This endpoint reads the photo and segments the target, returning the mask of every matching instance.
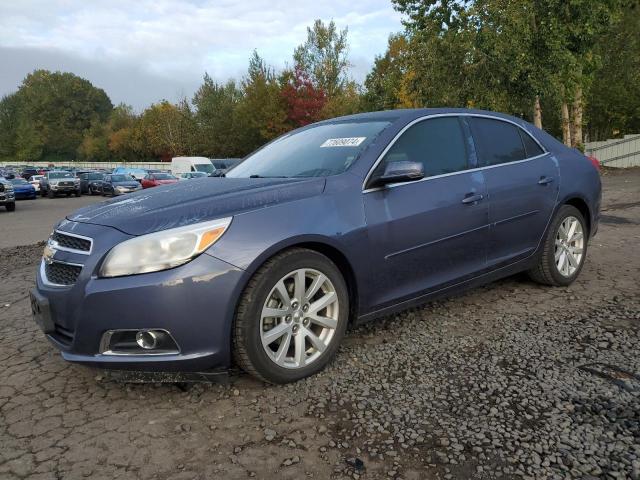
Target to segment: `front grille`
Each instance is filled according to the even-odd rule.
[[[91,240],[68,235],[57,231],[52,234],[51,238],[61,247],[85,252],[89,252],[92,244]]]
[[[70,329],[65,328],[58,324],[54,324],[54,330],[51,334],[52,337],[65,346],[69,346],[73,342],[74,334],[73,330],[68,330]]]
[[[59,185],[62,186],[73,186],[74,184],[74,182],[59,182]]]
[[[81,266],[67,264],[53,261],[53,263],[49,263],[45,262],[45,274],[49,282],[58,285],[73,285],[76,281],[82,269]]]

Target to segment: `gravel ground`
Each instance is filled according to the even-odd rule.
[[[289,386],[267,386],[239,374],[228,385],[120,384],[101,372],[65,363],[36,329],[30,318],[27,296],[42,247],[37,245],[0,249],[0,478],[156,478],[160,479],[259,478],[403,478],[407,479],[456,478],[605,478],[640,480],[640,170],[604,175],[605,192],[602,223],[580,278],[570,288],[544,288],[519,275],[441,302],[437,302],[350,331],[335,362],[321,374]]]

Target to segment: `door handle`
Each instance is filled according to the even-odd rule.
[[[484,198],[482,194],[473,194],[471,193],[466,195],[462,201],[463,204],[467,205],[474,204],[480,201]]]
[[[544,186],[553,182],[554,181],[553,177],[551,177],[541,176],[538,182],[539,185]]]

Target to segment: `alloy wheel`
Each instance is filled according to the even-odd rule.
[[[565,277],[571,277],[579,268],[583,258],[584,246],[584,231],[581,223],[575,216],[568,216],[561,223],[556,234],[555,245],[555,262],[558,272]]]
[[[317,360],[328,347],[332,340],[338,326],[339,312],[338,295],[333,284],[326,275],[317,270],[304,268],[292,271],[280,279],[273,287],[268,295],[261,312],[260,327],[261,343],[269,358],[280,367],[292,369],[303,368]]]

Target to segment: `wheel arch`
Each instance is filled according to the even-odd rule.
[[[246,271],[248,275],[245,283],[240,291],[244,291],[251,278],[267,261],[285,251],[297,248],[304,248],[315,251],[327,257],[335,264],[342,274],[348,289],[349,301],[349,324],[357,317],[359,306],[359,291],[354,268],[344,252],[329,239],[322,237],[312,236],[293,239],[287,242],[274,246],[266,251],[252,263]]]
[[[572,206],[579,210],[583,216],[587,224],[587,229],[589,233],[589,236],[591,236],[592,228],[592,220],[591,211],[588,204],[585,199],[581,197],[576,195],[577,196],[571,196],[566,199],[563,204]]]

